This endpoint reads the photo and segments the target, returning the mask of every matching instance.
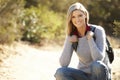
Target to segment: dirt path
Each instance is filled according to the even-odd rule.
[[[20,45],[19,43],[19,46],[11,48],[17,53],[16,55],[12,55],[7,59],[4,61],[0,68],[0,80],[55,80],[54,75],[55,71],[59,66],[58,60],[60,56],[61,48],[55,46],[56,50],[52,49],[48,49],[44,48],[38,49],[31,47],[27,45]],[[113,66],[115,66],[114,69],[116,70],[114,75],[116,76],[120,72],[117,71],[120,70],[116,63],[114,62]],[[76,64],[77,59],[74,54],[72,60],[73,60],[71,64],[70,63],[70,67],[72,65],[74,67],[76,66],[75,62]],[[119,58],[115,59],[118,61],[119,60],[120,62],[120,59]],[[116,79],[115,79],[113,80],[118,80]],[[117,72],[118,72],[117,74],[116,73]]]
[[[58,55],[55,50],[55,53],[54,51],[46,50],[47,49],[38,50],[34,48],[30,47],[26,45],[27,46],[23,45],[21,45],[16,47],[15,48],[15,49],[18,54],[16,55],[11,56],[3,62],[3,63],[0,68],[0,80],[54,80],[54,75],[55,71],[59,65],[58,62],[59,53]]]

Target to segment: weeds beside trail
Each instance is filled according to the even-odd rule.
[[[50,46],[39,48],[32,47],[28,45],[17,43],[14,44],[16,45],[9,47],[5,46],[1,48],[0,47],[0,51],[2,54],[2,58],[0,55],[0,80],[55,80],[54,75],[54,74],[56,70],[59,66],[59,58],[61,54],[61,47],[57,46],[53,46],[49,47]],[[117,58],[116,56],[114,63],[112,64],[113,74],[113,80],[119,80],[120,76],[120,67],[119,69],[120,63],[119,65],[120,60],[119,58],[120,56],[117,54]],[[77,59],[75,55],[74,55],[72,59],[72,64],[71,62],[70,66],[76,67],[76,65]],[[116,50],[115,49],[116,53],[118,53],[120,52],[120,51]],[[5,55],[7,56],[3,56],[3,54]],[[9,54],[9,58],[8,56]]]

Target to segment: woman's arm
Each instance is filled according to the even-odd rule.
[[[95,61],[98,60],[103,60],[105,56],[105,47],[106,43],[105,40],[106,42],[106,37],[105,32],[103,28],[99,26],[96,27],[98,28],[96,28],[94,33],[95,35],[95,41],[94,38],[92,38],[88,39],[88,42],[90,47],[92,59]]]
[[[71,57],[73,52],[72,43],[70,41],[70,36],[67,36],[65,40],[64,46],[63,49],[62,54],[60,58],[60,65],[63,67],[67,67],[69,64],[71,60]]]

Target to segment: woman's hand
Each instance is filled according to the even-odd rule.
[[[72,35],[70,38],[70,42],[77,42],[78,40],[77,36],[76,35]]]
[[[92,31],[88,31],[86,36],[87,38],[87,40],[89,40],[93,37],[94,33]]]

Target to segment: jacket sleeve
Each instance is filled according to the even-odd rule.
[[[106,37],[104,29],[102,27],[98,26],[98,28],[96,28],[94,33],[95,37],[95,41],[92,37],[89,41],[88,39],[88,44],[89,44],[92,58],[95,62],[97,60],[101,60],[102,61],[105,57],[105,48],[106,44],[105,40],[106,42]]]
[[[62,54],[60,58],[60,65],[63,67],[67,67],[69,64],[71,60],[71,57],[73,52],[72,43],[70,41],[70,36],[67,36],[65,40],[65,42],[63,48]]]

